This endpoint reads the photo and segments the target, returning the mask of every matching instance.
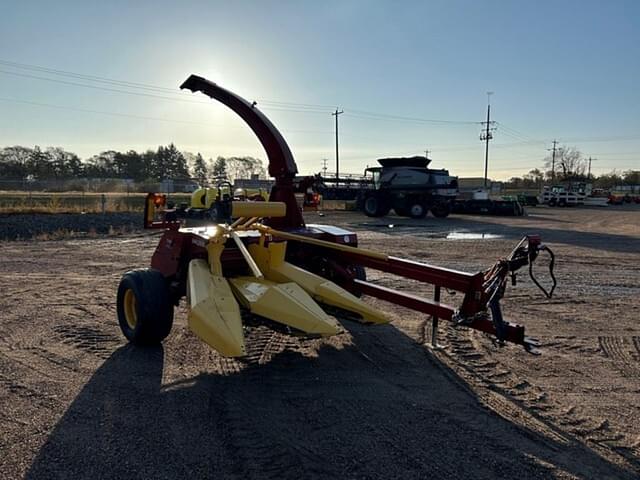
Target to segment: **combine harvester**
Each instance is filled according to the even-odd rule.
[[[283,326],[289,333],[328,337],[340,332],[341,328],[336,319],[324,311],[341,312],[364,323],[379,324],[389,321],[384,314],[361,300],[361,295],[368,295],[432,316],[434,342],[439,318],[495,336],[500,344],[508,342],[524,346],[527,351],[536,353],[537,342],[525,336],[524,327],[504,321],[500,305],[509,277],[515,285],[516,271],[527,264],[532,279],[549,298],[556,284],[547,292],[535,279],[531,268],[540,251],[545,251],[551,256],[550,271],[552,279],[553,253],[535,236],[524,237],[508,256],[482,272],[467,273],[416,262],[358,248],[356,234],[334,226],[306,225],[295,197],[297,168],[290,149],[279,132],[265,116],[251,103],[203,78],[192,75],[180,86],[194,92],[199,91],[224,104],[238,114],[256,134],[268,155],[270,175],[276,178],[268,202],[242,202],[219,198],[218,222],[205,227],[183,228],[175,216],[164,215],[166,196],[149,193],[145,208],[145,228],[161,228],[165,231],[152,257],[151,268],[124,273],[117,294],[117,312],[120,326],[127,339],[136,344],[158,344],[169,334],[173,321],[173,310],[183,296],[187,297],[189,328],[201,339],[225,357],[242,357],[247,353],[241,311],[247,311],[276,328]],[[434,286],[434,298],[430,299],[366,282],[364,266]],[[456,307],[439,302],[442,288],[463,293],[462,303]]]

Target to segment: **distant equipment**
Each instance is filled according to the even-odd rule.
[[[378,159],[379,167],[370,167],[365,170],[365,175],[371,174],[371,188],[361,193],[361,203],[363,211],[367,216],[374,217],[385,216],[392,208],[398,216],[416,218],[422,218],[430,211],[435,217],[442,218],[447,217],[452,209],[452,204],[458,193],[458,182],[457,177],[449,175],[449,171],[445,169],[428,169],[431,160],[425,156],[415,156],[413,157],[397,157]]]
[[[541,204],[545,204],[551,207],[560,207],[584,205],[586,199],[591,193],[591,185],[583,182],[575,182],[567,181],[551,186],[544,186],[539,198]]]

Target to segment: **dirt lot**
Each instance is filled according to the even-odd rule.
[[[531,356],[518,347],[498,347],[482,334],[442,325],[440,329],[441,350],[430,350],[430,324],[421,315],[370,299],[393,318],[393,324],[370,328],[344,321],[348,333],[325,340],[301,340],[257,327],[248,332],[250,354],[244,362],[222,359],[187,330],[184,307],[179,308],[173,330],[162,349],[137,349],[126,345],[116,323],[114,300],[119,276],[128,269],[148,265],[158,234],[137,233],[119,237],[0,243],[0,478],[66,478],[506,478],[639,478],[640,458],[640,209],[632,206],[601,209],[531,209],[528,218],[462,217],[413,221],[392,216],[376,221],[354,213],[308,214],[308,222],[334,224],[357,230],[362,246],[439,265],[470,271],[484,268],[505,254],[524,233],[540,233],[557,255],[558,290],[554,299],[546,300],[523,273],[519,285],[509,288],[504,308],[506,318],[526,325],[528,334],[541,339],[543,355]],[[370,271],[369,277],[383,284],[432,295],[427,287]],[[485,239],[446,239],[449,232],[485,234]],[[461,300],[447,295],[444,300],[454,304]]]
[[[119,234],[123,232],[134,232],[141,224],[142,213],[121,212],[117,213],[110,212],[105,214],[95,213],[82,214],[78,213],[50,214],[0,214],[0,240],[29,240],[34,239],[38,240],[76,237],[80,238],[95,236],[99,234]]]

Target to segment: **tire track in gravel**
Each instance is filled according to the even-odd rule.
[[[613,362],[616,367],[625,375],[630,376],[636,376],[640,375],[640,336],[625,337],[617,336],[599,336],[598,341],[603,354]]]
[[[472,385],[491,392],[485,399],[488,406],[497,413],[510,419],[522,421],[526,424],[561,443],[567,443],[566,434],[587,441],[607,457],[620,457],[640,473],[638,461],[640,457],[640,448],[624,435],[614,430],[606,419],[588,418],[579,415],[575,406],[563,407],[556,403],[550,394],[543,389],[519,378],[506,367],[491,359],[491,352],[480,340],[480,335],[472,331],[446,326],[444,337],[451,353],[440,351],[435,354],[451,366],[468,382]],[[604,344],[610,345],[614,357],[626,361],[629,357],[626,350],[620,348],[621,341],[611,341],[609,336]],[[578,346],[572,349],[588,350],[593,353],[596,349]]]
[[[110,333],[106,333],[98,328],[92,326],[74,325],[63,325],[54,326],[52,329],[64,344],[72,346],[88,353],[94,354],[103,359],[107,359],[111,354],[116,346],[121,343],[121,339]]]

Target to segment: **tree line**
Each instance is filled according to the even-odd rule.
[[[159,146],[156,151],[150,149],[144,152],[107,150],[83,160],[76,154],[59,147],[50,147],[43,149],[39,147],[10,146],[0,149],[0,178],[7,180],[63,180],[81,178],[89,178],[130,179],[137,182],[157,182],[166,179],[182,180],[193,179],[203,186],[220,178],[232,180],[238,178],[265,177],[266,172],[261,160],[253,157],[226,157],[218,156],[215,160],[210,158],[206,160],[200,153],[195,154],[181,151],[172,143],[166,146]]]
[[[192,179],[201,185],[213,184],[218,179],[266,178],[266,171],[261,160],[250,156],[238,157],[221,157],[205,159],[200,153],[195,154],[179,150],[174,143],[143,152],[107,150],[82,161],[79,156],[60,147],[50,147],[43,149],[39,147],[10,146],[0,149],[0,177],[4,180],[63,180],[80,178],[129,179],[138,182],[157,182],[167,179],[181,180]],[[545,169],[534,168],[521,177],[513,177],[505,183],[507,188],[520,189],[536,189],[545,184],[567,180],[588,181],[601,188],[609,188],[615,185],[640,185],[640,171],[612,172],[595,176],[590,174],[588,167],[589,160],[577,149],[560,146],[555,153],[555,160],[550,154],[544,161]]]
[[[505,183],[506,188],[515,189],[539,189],[542,185],[556,182],[569,181],[580,181],[592,183],[594,187],[607,189],[617,185],[640,185],[640,170],[631,170],[623,172],[614,171],[598,175],[592,175],[590,171],[589,162],[597,161],[597,159],[588,159],[580,150],[571,147],[559,146],[555,152],[555,156],[549,155],[544,160],[544,170],[536,168],[531,170],[526,174],[520,177],[513,177]]]

